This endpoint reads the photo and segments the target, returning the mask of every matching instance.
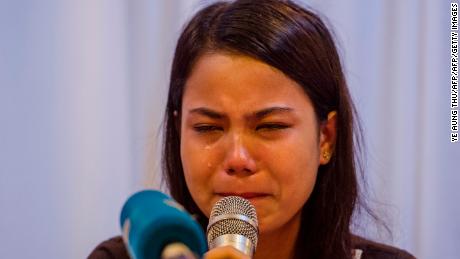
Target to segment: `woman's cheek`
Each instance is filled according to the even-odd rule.
[[[191,148],[183,148],[182,160],[185,178],[187,186],[194,200],[200,209],[205,215],[209,215],[213,205],[212,202],[212,179],[218,164],[215,160],[214,156],[216,155],[212,146],[208,145],[200,145],[197,143],[184,142],[184,147],[193,147]]]

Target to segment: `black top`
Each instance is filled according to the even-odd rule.
[[[353,241],[355,249],[359,249],[362,250],[362,254],[361,259],[415,259],[415,257],[407,252],[403,250],[397,248],[374,242],[358,237],[354,237]],[[94,249],[88,257],[88,259],[129,259],[128,254],[122,239],[120,236],[117,236],[101,243]]]

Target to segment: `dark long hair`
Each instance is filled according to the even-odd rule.
[[[205,53],[214,52],[226,52],[249,56],[275,67],[300,85],[312,101],[318,121],[325,122],[330,111],[337,111],[337,137],[334,151],[329,164],[320,166],[314,189],[302,212],[301,230],[296,245],[295,258],[351,258],[351,235],[350,228],[353,212],[358,200],[357,165],[355,151],[360,130],[355,130],[354,109],[348,90],[337,50],[330,32],[317,14],[290,1],[260,0],[238,0],[229,2],[217,2],[206,7],[197,13],[186,25],[177,43],[172,67],[164,125],[163,164],[164,178],[172,196],[191,213],[197,215],[203,227],[207,220],[194,201],[186,185],[180,155],[180,114],[185,83],[197,59]]]

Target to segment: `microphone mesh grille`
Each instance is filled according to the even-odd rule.
[[[207,232],[208,243],[210,243],[216,238],[225,234],[237,234],[242,235],[250,239],[255,248],[257,246],[258,236],[258,229],[253,226],[249,223],[243,220],[234,218],[226,218],[218,221],[211,226],[208,226],[208,234]],[[256,212],[255,208],[248,200],[238,196],[228,196],[218,201],[212,209],[210,219],[212,219],[217,216],[235,214],[243,215],[249,218],[258,224]]]
[[[218,201],[214,206],[211,212],[211,218],[222,215],[227,214],[237,214],[244,215],[248,217],[257,222],[257,217],[255,208],[248,200],[238,196],[227,196]]]

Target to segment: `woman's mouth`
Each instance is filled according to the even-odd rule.
[[[244,192],[242,193],[219,193],[217,194],[224,197],[231,196],[238,196],[249,200],[259,198],[266,196],[268,195],[264,193],[248,192]]]

